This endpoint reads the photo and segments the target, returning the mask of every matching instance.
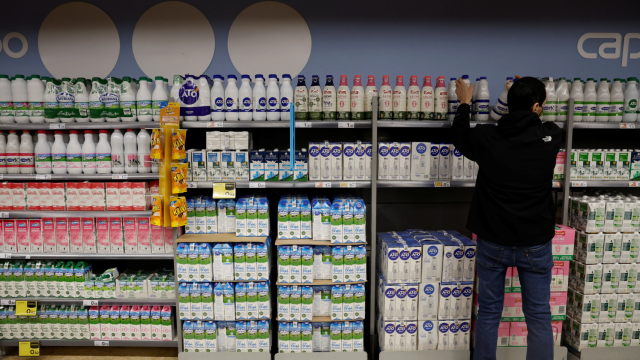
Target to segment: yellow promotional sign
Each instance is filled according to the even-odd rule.
[[[236,196],[236,183],[213,183],[213,199],[234,199]]]
[[[25,356],[40,356],[39,349],[40,351],[40,346],[39,342],[35,341],[33,342],[19,342],[19,355],[20,357]]]
[[[160,114],[160,121],[161,125],[164,124],[174,123],[177,124],[179,123],[180,109],[180,104],[178,103],[169,102],[167,107],[161,109]]]
[[[36,314],[37,305],[37,301],[16,301],[16,309],[15,314],[18,316],[35,316]]]

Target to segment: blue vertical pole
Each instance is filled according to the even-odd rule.
[[[290,168],[292,173],[294,172],[295,158],[295,107],[293,103],[291,98],[290,100],[290,155]]]

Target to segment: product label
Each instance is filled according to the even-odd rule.
[[[18,153],[6,153],[5,156],[6,162],[6,166],[9,167],[19,167],[20,158],[20,154]]]
[[[34,154],[32,153],[20,153],[20,167],[34,167]]]
[[[613,116],[622,116],[622,114],[624,111],[624,102],[622,101],[620,102],[611,102],[610,105],[610,115]]]
[[[118,95],[112,93],[108,93],[100,96],[100,100],[103,102],[104,106],[103,116],[109,118],[117,118],[123,116],[122,109],[120,106],[119,97]]]
[[[55,170],[56,169],[66,168],[66,164],[67,158],[66,153],[61,153],[63,154],[52,154],[52,166]]]
[[[136,106],[137,114],[138,116],[143,115],[152,115],[152,102],[149,100],[144,100],[142,101],[137,101]]]
[[[160,110],[168,106],[168,101],[153,101],[152,104],[152,114],[155,115],[160,115]]]
[[[638,99],[630,99],[625,105],[624,112],[628,114],[632,113],[636,113],[638,109],[637,105],[638,103]]]
[[[250,97],[246,97],[242,99],[240,99],[240,112],[251,112],[252,110],[252,100]]]
[[[14,102],[13,104],[14,112],[15,116],[19,117],[22,116],[29,116],[28,110],[29,106],[29,102]]]
[[[584,103],[581,101],[575,101],[573,110],[574,116],[578,116],[582,117],[585,109]]]
[[[135,108],[136,102],[134,101],[120,101],[120,106],[122,110],[122,117],[134,117],[132,116],[136,114],[136,106]]]
[[[44,105],[44,113],[46,118],[49,119],[54,119],[58,118],[59,105],[58,102],[45,102]]]
[[[559,115],[567,115],[568,107],[568,102],[566,101],[558,101],[558,111]]]
[[[104,104],[100,101],[92,101],[89,103],[90,109],[89,107],[90,117],[93,118],[99,118],[103,117],[102,112],[103,114],[104,108]]]
[[[45,168],[51,168],[52,158],[51,154],[37,154],[35,158],[35,167],[38,168],[44,169]]]
[[[14,116],[13,103],[11,102],[0,102],[0,116]]]
[[[44,103],[42,102],[30,102],[29,105],[29,111],[31,112],[31,116],[44,116]]]
[[[596,105],[596,117],[608,117],[610,112],[611,107],[609,102],[597,102]]]
[[[277,97],[270,97],[267,102],[267,106],[266,108],[267,112],[278,112],[279,110],[279,101]]]
[[[110,153],[105,153],[101,154],[99,152],[96,156],[97,167],[100,168],[110,168],[112,159]]]
[[[85,168],[95,168],[96,166],[95,162],[96,160],[96,154],[83,154],[82,157],[82,167]]]
[[[87,102],[76,102],[75,105],[75,117],[84,118],[90,117],[89,116],[89,103]]]
[[[545,115],[554,116],[552,115],[557,115],[558,107],[557,101],[547,101],[543,108],[543,114]]]
[[[82,166],[82,154],[71,154],[67,153],[66,157],[67,167],[70,168],[81,168]]]
[[[224,100],[222,97],[218,97],[212,102],[211,111],[212,112],[223,112],[224,110]]]

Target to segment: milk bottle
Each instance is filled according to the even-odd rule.
[[[266,111],[267,105],[266,90],[264,84],[264,79],[262,74],[257,74],[255,78],[255,83],[253,91],[253,120],[263,121],[266,120]]]
[[[21,174],[35,174],[34,159],[34,146],[31,134],[27,131],[23,131],[20,140],[19,152],[20,154],[20,160],[19,166]]]
[[[7,170],[6,165],[6,141],[5,136],[1,131],[0,133],[0,174],[5,174]]]
[[[378,97],[378,92],[375,83],[375,79],[373,75],[368,75],[368,81],[367,85],[365,89],[365,96],[364,105],[365,119],[368,120],[374,119],[373,118],[372,112],[373,114],[372,100],[374,97]]]
[[[164,78],[160,76],[155,76],[155,88],[152,94],[152,117],[153,121],[160,121],[160,115],[161,109],[168,105],[168,94],[165,89]]]
[[[607,122],[609,118],[610,114],[610,109],[611,105],[610,103],[611,99],[608,80],[604,78],[600,80],[597,92],[596,109],[596,120],[599,122]]]
[[[621,79],[616,78],[611,86],[610,93],[610,105],[609,122],[621,122],[624,111],[624,91],[622,86]],[[15,105],[15,98],[14,103]]]
[[[475,105],[476,109],[475,120],[478,121],[487,121],[489,118],[489,107],[490,95],[488,87],[488,83],[485,77],[481,77],[478,86],[477,93],[475,97]]]
[[[280,120],[280,90],[278,86],[277,78],[277,74],[269,74],[269,80],[266,93],[266,120],[271,121],[275,121]]]
[[[66,157],[67,173],[75,175],[82,174],[82,148],[78,140],[78,130],[71,130],[69,133],[69,141],[66,148]]]
[[[224,107],[224,88],[222,83],[223,81],[221,75],[214,75],[213,82],[213,86],[211,90],[211,116],[213,121],[220,121],[224,120],[225,116]]]
[[[151,139],[149,133],[145,129],[141,129],[137,136],[137,142],[138,160],[137,173],[151,173],[151,164],[150,153]]]
[[[448,98],[449,110],[448,115],[449,121],[453,121],[459,105],[459,101],[457,97],[456,90],[456,78],[450,78],[450,81],[448,89]]]
[[[227,86],[225,90],[225,119],[229,121],[238,121],[238,89],[236,83],[237,79],[235,75],[229,75],[228,77]]]
[[[186,74],[184,78],[184,82],[182,82],[182,78],[180,75],[179,87],[175,89],[176,85],[175,84],[178,79],[174,79],[174,86],[173,86],[170,98],[180,103],[181,111],[181,118],[187,121],[197,121],[197,115],[195,115],[195,107],[197,106],[197,102],[201,94],[200,94],[196,80],[193,75]],[[175,96],[177,91],[177,98]]]
[[[508,77],[503,90],[498,99],[491,112],[491,118],[494,120],[498,120],[504,115],[508,113],[507,97],[510,86],[512,83],[514,78]]]
[[[568,88],[568,84],[565,78],[561,77],[559,79],[556,91],[557,101],[558,105],[556,121],[562,122],[566,121],[567,117],[568,105],[568,101],[570,94]]]
[[[622,116],[622,122],[636,122],[638,114],[638,101],[640,96],[638,88],[638,78],[632,77],[627,79],[628,81],[627,87],[624,93],[624,113]]]
[[[239,120],[244,121],[248,121],[252,120],[253,106],[252,101],[252,97],[251,80],[249,75],[242,75],[241,85],[238,91],[239,109]]]
[[[584,93],[583,122],[594,122],[596,117],[597,107],[596,103],[597,99],[596,85],[593,78],[588,78],[585,86]]]
[[[60,82],[54,79],[50,79],[47,83],[46,88],[44,95],[44,106],[45,122],[50,123],[57,123],[61,121],[58,115],[59,110],[59,106],[57,98],[57,95],[60,89]]]
[[[152,98],[150,88],[150,79],[146,77],[139,78],[140,84],[139,90],[137,91],[136,98],[136,102],[137,120],[143,122],[147,122],[152,121],[153,117],[152,112]],[[92,91],[93,94],[93,88]]]
[[[350,104],[351,112],[351,120],[364,120],[365,116],[365,92],[363,87],[361,83],[361,78],[359,74],[354,77],[354,84],[351,90],[350,94],[350,98],[351,106]]]
[[[417,75],[410,76],[410,83],[409,87],[407,91],[407,120],[414,120],[419,119],[420,115],[419,116],[421,106],[420,99],[420,90],[417,83]]]
[[[282,85],[280,89],[280,120],[290,120],[290,104],[293,100],[293,89],[291,83],[291,78],[289,74],[283,74],[283,81]]]
[[[407,116],[406,112],[407,108],[406,100],[407,96],[403,81],[403,76],[397,76],[396,81],[396,85],[393,91],[393,120],[406,120]]]
[[[337,117],[337,96],[335,87],[333,81],[333,76],[327,74],[326,78],[326,82],[323,91],[323,109],[322,120],[335,120]]]
[[[59,106],[59,110],[58,115],[60,118],[61,122],[69,123],[70,122],[75,122],[75,118],[74,114],[75,110],[75,89],[72,83],[70,78],[62,78],[60,89],[57,95],[57,99]]]
[[[555,88],[555,84],[552,77],[548,77],[546,83],[547,99],[546,103],[543,108],[543,116],[546,121],[556,121],[557,117],[558,108],[557,107],[558,98],[556,94]]]
[[[435,120],[443,120],[447,119],[448,101],[448,93],[447,88],[445,84],[445,77],[440,75],[437,79],[437,82],[434,96],[435,98]]]
[[[129,122],[136,121],[137,116],[136,103],[136,96],[132,87],[131,77],[123,77],[121,88],[120,97],[120,107],[122,110],[122,118],[121,118],[123,122]]]
[[[198,121],[211,121],[211,99],[209,82],[210,80],[207,75],[202,75],[197,79],[200,95],[197,104],[198,108],[197,113],[197,117]]]
[[[15,122],[20,123],[29,123],[29,107],[27,89],[27,83],[25,79],[24,75],[15,75],[15,79],[11,83],[12,98],[13,102],[14,114],[14,118]]]
[[[86,87],[85,82],[85,78],[77,78],[74,84],[75,98],[74,102],[75,110],[74,114],[76,122],[89,122],[89,93]]]
[[[20,174],[20,148],[19,150],[20,143],[19,138],[15,130],[10,130],[7,138],[5,157],[6,169],[6,173],[11,174]]]
[[[42,130],[38,130],[38,140],[35,146],[34,152],[35,154],[35,172],[38,174],[49,174],[52,172],[51,153],[51,149],[46,139],[46,131]]]
[[[337,120],[346,120],[351,119],[351,108],[350,93],[349,89],[346,75],[340,75],[340,84],[337,90]]]
[[[27,93],[29,104],[29,117],[31,123],[44,123],[44,107],[43,100],[45,88],[44,84],[41,80],[39,75],[32,75],[31,80],[27,82]]]
[[[423,85],[420,96],[420,119],[432,120],[435,119],[435,108],[434,93],[434,89],[431,83],[431,76],[425,76],[423,80]]]
[[[99,130],[99,140],[97,144],[95,149],[96,155],[96,170],[98,174],[110,174],[112,165],[111,151],[111,147],[108,141],[108,134],[107,130]]]
[[[393,91],[390,85],[388,75],[383,75],[383,82],[379,94],[379,114],[378,118],[381,120],[391,120],[393,117]]]
[[[136,173],[137,171],[138,165],[137,140],[135,133],[132,129],[127,129],[127,131],[124,135],[124,165],[126,173]]]
[[[97,169],[96,158],[96,149],[95,144],[93,140],[93,130],[84,130],[84,142],[82,146],[82,170],[84,174],[89,175],[95,174]]]
[[[121,131],[117,129],[112,132],[110,140],[111,142],[111,160],[112,162],[111,167],[112,173],[117,174],[124,173],[124,166],[125,162],[124,155],[124,140]]]
[[[54,137],[55,139],[51,149],[52,155],[52,170],[54,174],[67,174],[67,166],[66,145],[63,139],[63,132],[55,130],[54,133]]]
[[[109,77],[108,80],[105,94],[101,96],[101,101],[104,103],[106,119],[107,122],[120,122],[120,116],[122,113],[120,102],[121,88],[122,82],[120,79],[113,77]]]
[[[584,113],[584,101],[583,84],[580,78],[575,78],[572,88],[570,97],[574,100],[574,107],[569,111],[573,111],[573,122],[582,122]]]
[[[308,92],[306,87],[305,78],[303,75],[298,75],[298,82],[295,91],[294,103],[295,105],[295,120],[308,120]]]
[[[323,98],[323,94],[322,89],[319,83],[319,75],[312,75],[312,83],[309,89],[309,103],[308,107],[309,111],[309,120],[322,120]]]
[[[14,121],[13,98],[12,100],[11,83],[7,75],[2,74],[0,77],[0,123],[13,123]],[[57,109],[57,102],[56,107]]]
[[[477,95],[480,81],[480,78],[477,78],[474,87],[474,92],[473,92],[470,106],[471,110],[471,119],[475,120],[475,115],[477,112],[477,105],[475,100],[476,100]]]
[[[105,118],[103,114],[104,109],[104,105],[100,97],[105,93],[105,88],[103,82],[103,80],[97,77],[92,77],[92,89],[89,96],[89,104],[90,122],[104,122]],[[47,84],[47,89],[49,89],[49,84]],[[45,101],[47,96],[45,93]],[[46,115],[46,108],[45,113]]]

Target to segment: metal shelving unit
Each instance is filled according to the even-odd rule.
[[[344,180],[342,181],[325,181],[321,182],[305,181],[291,181],[287,182],[271,181],[264,182],[242,181],[235,181],[236,188],[255,188],[259,189],[266,188],[371,188],[371,181],[354,181]],[[212,181],[208,181],[204,182],[188,182],[188,188],[207,188],[212,189],[213,183]],[[228,181],[222,180],[219,182],[235,182],[233,181]]]
[[[571,180],[569,185],[573,188],[584,187],[640,187],[640,181],[626,180]]]
[[[333,243],[330,241],[321,241],[309,239],[276,239],[275,244],[276,246],[283,245],[315,245],[332,246],[363,245],[367,245],[367,242],[353,243]]]
[[[134,181],[159,180],[159,174],[147,173],[149,174],[111,174],[77,175],[67,174],[63,175],[49,174],[44,175],[40,174],[0,174],[0,180],[13,181],[44,181],[48,180],[55,181],[111,181],[115,180]]]
[[[49,340],[27,339],[22,340],[0,340],[0,346],[18,346],[21,341],[39,341],[41,346],[71,346],[75,347],[88,346],[92,347],[97,346],[124,347],[177,347],[178,343],[175,339],[172,341],[154,341],[132,340]],[[98,345],[97,343],[103,343],[102,345]]]
[[[595,122],[574,122],[573,125],[573,129],[636,129],[636,123],[611,122],[602,123],[602,122],[597,123]],[[638,127],[640,129],[640,123]]]
[[[16,259],[48,259],[71,260],[80,260],[84,259],[97,260],[170,260],[174,258],[173,254],[167,253],[162,254],[158,253],[141,254],[123,253],[46,253],[2,253],[0,257]]]
[[[258,242],[263,243],[267,241],[267,236],[253,237],[236,237],[236,233],[221,233],[219,234],[185,234],[179,237],[176,242],[195,242],[218,243],[225,243],[229,242],[233,243],[240,242]]]
[[[379,128],[451,128],[453,122],[446,120],[424,120],[416,121],[394,120],[392,121],[386,120],[384,121],[377,121],[377,123]],[[475,127],[477,125],[497,125],[497,121],[483,121],[479,122],[475,121],[471,121],[470,124],[471,127]],[[560,122],[557,123],[560,128],[564,128],[564,123]]]
[[[185,121],[181,123],[182,128],[289,128],[290,125],[289,121],[215,121],[211,122],[199,121]],[[296,128],[371,128],[371,121],[365,120],[342,120],[338,121],[296,121]]]
[[[60,217],[150,217],[152,212],[150,211],[8,211],[0,213],[2,218],[30,218],[53,217],[57,218]]]
[[[83,305],[85,301],[96,301],[101,305],[157,305],[161,306],[166,305],[174,306],[176,299],[90,299],[68,298],[0,298],[0,303],[4,305],[9,301],[37,301],[38,304],[55,305]]]
[[[325,285],[346,285],[359,284],[363,284],[367,282],[366,280],[362,281],[350,282],[332,282],[332,280],[328,279],[314,279],[312,283],[292,283],[276,282],[276,285],[288,286],[297,285],[308,285],[312,286]]]
[[[159,122],[139,122],[89,122],[57,123],[20,123],[0,124],[0,130],[102,130],[125,129],[159,128]]]

